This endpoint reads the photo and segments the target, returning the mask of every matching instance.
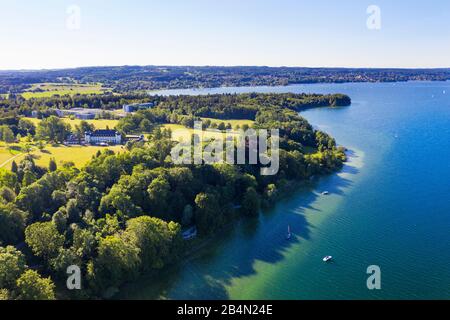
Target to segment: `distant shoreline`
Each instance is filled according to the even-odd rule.
[[[102,88],[107,88],[116,93],[141,92],[155,90],[184,89],[226,87],[261,86],[280,86],[306,84],[335,83],[365,83],[421,81],[450,81],[450,68],[416,69],[388,68],[333,68],[283,67],[263,67],[241,66],[230,67],[204,66],[114,66],[112,67],[87,67],[68,69],[5,71],[0,71],[0,94],[11,93],[21,93],[28,90],[37,84],[54,83],[81,84],[100,84]]]

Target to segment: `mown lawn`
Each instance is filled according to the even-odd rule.
[[[44,149],[40,150],[35,147],[30,153],[34,158],[36,164],[40,166],[47,167],[51,158],[54,158],[57,164],[59,165],[63,162],[67,162],[69,161],[74,162],[76,167],[81,168],[96,154],[98,150],[110,149],[116,152],[124,151],[123,146],[111,146],[107,147],[91,146],[75,146],[53,145],[46,145]],[[18,163],[24,157],[26,153],[17,151],[12,153],[8,150],[6,146],[0,146],[0,166],[9,170],[13,159]]]
[[[20,151],[12,150],[8,149],[7,147],[2,145],[1,147],[0,145],[0,167],[4,166],[6,167],[8,161],[9,161],[16,156],[20,156],[21,152]]]
[[[219,124],[223,122],[225,125],[229,123],[231,124],[232,128],[235,128],[238,124],[241,128],[245,124],[249,126],[253,125],[254,121],[252,120],[239,119],[225,120],[218,119],[212,118],[200,118],[204,121],[209,120],[213,123],[215,123]]]
[[[96,129],[106,129],[107,127],[110,129],[114,129],[118,122],[118,120],[100,119],[98,120],[84,120],[87,122],[94,125]],[[62,118],[64,122],[69,123],[72,127],[73,128],[81,122],[82,120],[78,119]],[[26,117],[25,119],[32,121],[36,126],[38,125],[40,121],[43,121],[41,119],[31,118]]]
[[[188,128],[182,125],[178,124],[165,124],[161,126],[166,129],[172,129],[172,137],[174,141],[188,141],[194,133],[194,129]],[[216,132],[208,129],[203,131],[203,141],[207,141],[213,138],[216,139],[226,139],[226,133]],[[236,132],[232,132],[231,135],[236,136],[239,134]]]
[[[69,161],[74,162],[76,167],[80,168],[84,166],[99,150],[103,150],[108,149],[118,152],[123,151],[123,146],[112,146],[108,147],[90,146],[67,146],[60,145],[56,146],[47,146],[42,150],[36,150],[31,153],[35,158],[35,163],[40,166],[47,166],[51,158],[54,158],[57,164],[61,164],[62,162]]]
[[[75,84],[53,83],[41,83],[39,84],[34,84],[30,90],[22,93],[21,95],[26,99],[35,98],[50,97],[57,94],[60,95],[90,94],[101,94],[107,90],[100,85],[102,84]],[[33,90],[38,89],[38,88],[45,91],[41,92],[30,92]]]

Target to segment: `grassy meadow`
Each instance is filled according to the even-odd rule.
[[[225,125],[229,123],[230,125],[231,123],[232,128],[235,128],[238,124],[241,128],[244,124],[245,125],[251,126],[254,122],[253,120],[239,119],[224,120],[212,118],[202,118],[201,117],[202,121],[210,120],[212,124],[213,123],[219,124],[223,122]]]
[[[37,165],[47,167],[51,158],[54,158],[59,166],[63,162],[71,161],[75,163],[76,167],[80,168],[86,164],[98,150],[110,149],[116,152],[124,151],[123,146],[111,146],[107,147],[93,146],[70,146],[46,144],[41,150],[35,145],[29,144],[31,147],[30,153],[34,158]],[[10,169],[11,163],[14,159],[18,163],[26,154],[24,147],[26,144],[24,138],[21,142],[7,145],[0,142],[0,168]],[[173,134],[174,141],[188,141],[195,130],[178,124],[166,124],[161,127],[171,129]],[[94,125],[96,129],[114,128],[117,124],[119,120],[101,120],[85,120],[89,123]],[[225,133],[217,132],[207,130],[203,132],[203,141],[207,141],[211,139],[225,139]],[[254,122],[250,120],[228,120],[224,121],[216,119],[208,119],[214,122],[221,123],[219,122],[230,123],[234,128],[237,124],[241,126],[245,124],[251,125]],[[73,128],[83,120],[78,119],[62,118],[65,122],[70,124]],[[34,118],[25,118],[31,121],[37,126],[41,120]],[[232,135],[237,136],[238,132],[233,132]]]
[[[47,167],[51,158],[54,158],[57,164],[60,165],[61,163],[70,161],[74,163],[76,167],[81,168],[96,154],[98,150],[102,150],[109,149],[118,152],[123,151],[123,146],[111,146],[107,147],[91,146],[73,146],[55,145],[47,144],[41,151],[37,147],[33,147],[30,153],[34,158],[36,164],[43,167]],[[10,147],[15,148],[12,150],[3,144],[0,147],[0,168],[10,169],[12,161],[15,160],[17,164],[27,153],[20,151],[20,144],[11,144]]]
[[[93,146],[70,146],[46,144],[41,151],[37,146],[30,143],[31,150],[30,153],[34,158],[37,165],[46,167],[48,164],[51,158],[55,158],[58,165],[64,162],[70,161],[74,162],[77,167],[80,168],[96,154],[98,150],[110,149],[114,151],[118,151],[122,150],[122,146],[111,146],[107,147]],[[12,160],[14,160],[18,163],[25,155],[24,146],[26,145],[24,137],[20,143],[14,143],[7,145],[0,141],[0,168],[5,168],[10,169]],[[94,125],[96,129],[103,129],[108,128],[113,129],[117,124],[119,120],[111,120],[101,119],[99,120],[85,120],[89,123]],[[73,128],[83,120],[78,119],[62,118],[67,123]],[[24,118],[32,122],[37,126],[41,120],[34,118]]]
[[[75,84],[53,83],[38,83],[40,84],[35,84],[27,91],[20,94],[26,99],[37,98],[50,97],[54,95],[64,95],[87,94],[100,94],[106,91],[108,89],[103,88],[101,84]],[[32,92],[37,89],[44,90],[41,92]]]
[[[107,128],[114,129],[118,122],[118,120],[102,119],[93,119],[91,120],[84,120],[87,122],[94,125],[96,129],[103,129]],[[62,118],[64,122],[69,123],[73,129],[77,125],[79,125],[82,120],[78,119]],[[29,120],[35,124],[36,127],[42,119],[30,118],[26,117],[25,119]]]
[[[172,130],[172,136],[173,140],[178,141],[188,141],[194,133],[194,129],[185,127],[185,126],[178,124],[166,124],[162,125],[162,129],[163,128]],[[207,141],[213,139],[225,139],[226,133],[212,131],[210,128],[206,130],[202,131],[203,135],[203,141]],[[238,132],[233,131],[230,135],[238,136]]]

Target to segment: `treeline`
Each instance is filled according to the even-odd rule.
[[[196,88],[203,87],[239,86],[269,86],[305,83],[332,83],[355,82],[387,82],[421,80],[443,81],[450,80],[450,69],[393,69],[381,68],[377,69],[351,68],[313,68],[291,67],[261,67],[243,66],[239,67],[189,66],[121,66],[117,67],[90,67],[71,69],[31,71],[0,71],[0,93],[19,93],[31,88],[32,84],[49,82],[54,83],[101,83],[108,88],[112,88],[117,93],[162,89]]]
[[[33,110],[38,112],[38,118],[46,117],[55,113],[50,110],[53,109],[89,108],[103,109],[104,111],[110,110],[121,109],[123,105],[135,103],[145,103],[150,102],[159,103],[160,97],[134,93],[135,94],[123,94],[119,95],[109,94],[100,94],[102,95],[89,94],[65,95],[61,96],[57,95],[49,97],[25,99],[19,94],[8,95],[8,99],[0,99],[0,117],[5,118],[9,116],[13,118],[18,115],[31,116]]]
[[[296,111],[300,111],[314,107],[343,106],[347,106],[351,104],[351,100],[348,96],[341,94],[326,95],[312,94],[295,94],[291,93],[279,94],[250,93],[248,94],[223,94],[188,96],[189,95],[160,97],[158,106],[149,110],[140,111],[133,115],[130,115],[120,120],[117,129],[125,133],[146,131],[152,124],[171,123],[175,123],[184,125],[188,127],[193,127],[194,121],[198,120],[202,117],[207,118],[213,118],[223,120],[225,127],[227,124],[226,119],[241,119],[256,120],[258,112],[267,109],[277,110],[284,109],[288,109]],[[205,121],[207,128],[213,125]]]

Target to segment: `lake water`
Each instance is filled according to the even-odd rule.
[[[339,144],[350,148],[350,161],[340,173],[318,179],[297,190],[271,210],[264,212],[257,221],[242,220],[188,260],[165,271],[159,276],[145,278],[123,289],[119,297],[139,299],[416,299],[450,298],[450,82],[411,82],[405,83],[316,84],[281,87],[228,88],[166,91],[161,94],[198,94],[232,92],[285,92],[346,93],[354,101],[350,107],[313,109],[301,113],[310,123],[334,136]],[[366,285],[367,275],[366,271],[369,264],[381,267],[381,290],[368,290]],[[328,264],[321,262],[324,255],[334,255],[335,261]],[[284,238],[289,224],[295,237],[289,241]],[[327,189],[331,195],[323,196],[319,193]]]

